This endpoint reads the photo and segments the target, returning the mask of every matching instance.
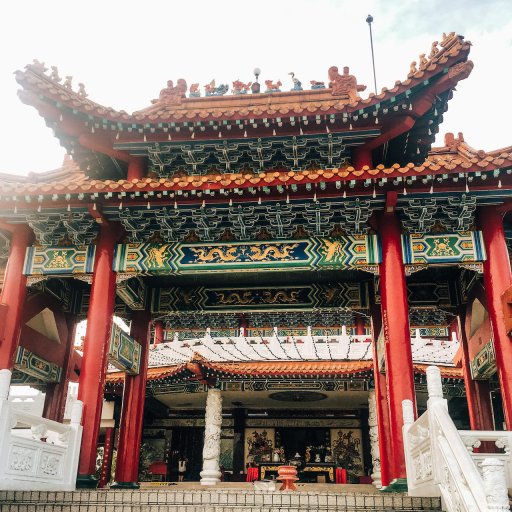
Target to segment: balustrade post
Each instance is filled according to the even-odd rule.
[[[485,458],[482,463],[482,472],[485,492],[488,510],[491,511],[501,512],[510,511],[505,470],[505,463],[501,460],[494,458]]]

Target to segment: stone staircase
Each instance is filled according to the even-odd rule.
[[[256,491],[248,486],[244,488],[202,488],[169,488],[132,490],[84,490],[72,492],[20,491],[21,492],[0,491],[0,512],[11,512],[307,512],[343,512],[398,511],[402,512],[423,511],[439,512],[441,508],[439,498],[415,498],[400,494],[392,494],[378,493],[373,486],[357,486],[361,490],[355,491],[342,488],[354,486],[331,486],[332,489],[316,489],[312,486],[305,486],[296,492],[280,492]]]

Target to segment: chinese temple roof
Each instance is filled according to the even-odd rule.
[[[311,89],[306,91],[295,77],[292,91],[281,92],[281,83],[267,80],[265,93],[251,94],[247,92],[251,84],[234,81],[231,95],[225,95],[229,85],[215,86],[214,81],[206,86],[206,97],[200,97],[199,84],[193,84],[189,91],[185,80],[171,81],[150,106],[131,114],[99,105],[88,98],[82,83],[75,92],[69,75],[63,82],[54,66],[47,75],[48,68],[37,61],[16,73],[16,79],[22,88],[19,93],[21,100],[35,107],[63,145],[87,175],[105,180],[125,178],[127,164],[140,157],[148,159],[150,170],[161,178],[170,178],[183,167],[187,174],[211,174],[212,167],[243,175],[250,167],[255,172],[268,169],[294,172],[299,168],[341,169],[361,147],[374,152],[374,161],[382,161],[384,170],[396,162],[399,168],[411,161],[415,166],[425,159],[455,85],[470,74],[473,64],[467,60],[471,43],[452,33],[443,36],[440,45],[433,43],[429,54],[412,63],[406,79],[363,99],[359,94],[365,89],[346,67],[341,74],[335,65],[328,70],[328,82],[311,81]],[[298,171],[299,181],[307,179]]]

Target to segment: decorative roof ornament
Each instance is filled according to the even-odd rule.
[[[88,95],[85,90],[85,85],[82,83],[80,83],[78,84],[79,88],[77,93],[79,97],[84,98],[86,98]]]
[[[50,80],[57,82],[61,82],[61,78],[58,73],[58,68],[55,66],[51,66],[51,69]]]
[[[63,86],[65,89],[72,90],[72,81],[73,77],[71,76],[66,76],[64,81]]]
[[[410,65],[410,69],[408,74],[408,78],[412,77],[418,71],[417,67],[417,63],[416,61],[412,61]]]
[[[322,81],[311,80],[310,82],[312,91],[313,90],[321,89],[325,89],[325,83],[326,82]]]
[[[275,83],[274,84],[272,80],[265,80],[265,84],[267,88],[265,92],[266,93],[270,93],[281,92],[280,87],[282,86],[282,82],[279,80]]]
[[[292,91],[301,91],[303,90],[301,81],[297,78],[295,76],[294,72],[290,72],[289,75],[291,75],[292,80],[294,85],[293,86]]]
[[[45,65],[45,63],[43,62],[41,62],[37,59],[33,59],[33,63],[27,66],[27,67],[31,67],[34,70],[41,73],[45,73],[48,69]]]
[[[429,64],[429,62],[425,55],[425,53],[423,53],[419,55],[419,69],[421,70],[425,70]]]
[[[186,97],[186,92],[188,88],[185,79],[179,78],[175,87],[172,80],[167,80],[167,87],[161,90],[159,95],[159,99],[152,100],[152,103],[181,104],[182,99]]]
[[[211,83],[205,85],[205,95],[208,96],[222,96],[228,92],[229,88],[230,87],[226,84],[222,84],[218,86],[216,86],[215,79],[212,79]]]
[[[201,93],[199,87],[199,83],[195,83],[191,85],[189,91],[189,97],[194,98],[200,97],[201,95]]]
[[[344,96],[348,98],[350,102],[357,102],[360,98],[358,92],[364,91],[367,87],[364,85],[358,84],[355,76],[349,74],[349,67],[345,66],[343,69],[343,75],[340,75],[336,66],[332,66],[328,71],[329,81],[329,87],[332,88],[332,96]]]
[[[258,81],[259,75],[261,74],[261,70],[259,67],[255,67],[257,68],[254,68],[253,73],[255,76],[255,83],[254,81],[251,87],[251,91],[254,95],[260,93],[260,85]]]
[[[434,41],[432,44],[430,53],[428,59],[431,60],[438,55],[439,51],[438,47],[438,41]]]
[[[245,84],[239,80],[238,79],[233,82],[232,83],[233,87],[231,92],[233,93],[231,94],[247,94],[248,90],[250,90],[252,83],[252,82]]]

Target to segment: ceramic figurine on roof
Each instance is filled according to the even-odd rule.
[[[212,79],[211,83],[205,85],[205,95],[208,96],[221,96],[225,95],[229,88],[227,84],[222,84],[218,86],[216,86],[215,79]]]
[[[265,80],[265,84],[267,88],[265,92],[268,93],[281,92],[280,88],[282,84],[280,80],[275,83],[274,84],[272,80]]]
[[[152,100],[152,103],[164,103],[177,104],[181,103],[182,98],[186,98],[187,84],[184,79],[178,79],[176,87],[171,79],[167,81],[167,87],[161,90],[159,96],[159,100]]]
[[[72,76],[66,76],[65,79],[63,86],[66,90],[67,89],[71,90],[72,88]]]
[[[297,78],[296,78],[294,73],[290,71],[289,75],[291,75],[293,83],[294,84],[293,87],[292,91],[301,91],[303,90],[301,81]]]
[[[248,90],[250,90],[252,83],[253,82],[250,82],[246,84],[240,81],[241,80],[237,80],[232,83],[233,87],[232,92],[232,94],[247,94]]]
[[[345,66],[343,69],[343,75],[340,75],[336,66],[332,66],[328,72],[330,82],[329,85],[332,89],[333,96],[346,96],[351,103],[356,102],[361,98],[357,93],[365,90],[367,86],[358,84],[355,76],[349,74],[349,67]]]
[[[313,90],[322,89],[325,89],[325,82],[321,81],[311,80],[310,82],[312,91]]]
[[[88,96],[85,90],[85,86],[83,83],[79,83],[79,88],[77,93],[79,97],[85,98]]]
[[[58,68],[55,66],[51,66],[51,71],[50,78],[52,81],[59,82],[61,81],[61,78],[58,73]]]
[[[191,85],[189,91],[189,97],[194,98],[200,97],[201,95],[199,88],[199,83],[195,83]]]

